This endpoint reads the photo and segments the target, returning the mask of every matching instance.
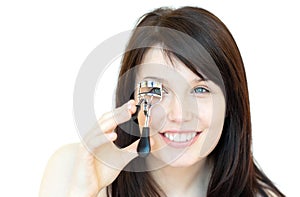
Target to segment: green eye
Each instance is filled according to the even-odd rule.
[[[194,93],[199,94],[207,93],[210,91],[205,88],[202,87],[198,87],[193,90]]]
[[[149,93],[158,94],[156,95],[161,95],[161,91],[160,88],[153,88],[149,91]]]

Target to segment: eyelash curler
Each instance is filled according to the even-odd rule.
[[[154,105],[158,103],[162,100],[162,85],[160,82],[152,81],[141,81],[137,86],[138,91],[137,96],[138,100],[136,115],[138,114],[142,107],[145,116],[145,120],[144,125],[142,129],[142,133],[137,149],[137,151],[140,157],[147,157],[150,153],[151,149],[149,135],[150,133],[149,124],[151,108]]]

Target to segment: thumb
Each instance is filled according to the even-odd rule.
[[[124,163],[128,163],[135,158],[139,156],[138,155],[137,148],[140,141],[140,139],[138,140],[126,147],[120,150],[122,151],[119,152],[122,152],[121,155],[123,159]],[[152,137],[148,137],[150,138],[150,146],[152,147],[154,145],[154,141],[153,141]],[[125,165],[124,166],[125,168]]]
[[[136,156],[134,158],[138,156],[137,149],[138,145],[140,141],[140,139],[138,140],[126,147],[120,150],[123,152],[131,153]],[[152,147],[154,145],[154,141],[152,137],[149,136],[150,140],[150,146]]]
[[[137,140],[128,146],[122,149],[120,149],[120,154],[121,152],[120,156],[122,157],[124,163],[127,163],[124,166],[128,163],[133,159],[137,157],[138,156],[137,149],[138,143],[140,142],[140,138],[139,140]]]
[[[110,148],[106,150],[103,149],[106,146],[102,147],[103,148],[101,150],[103,154],[100,153],[99,155],[101,155],[101,160],[112,168],[116,169],[121,170],[132,160],[137,157],[138,157],[137,149],[140,139],[137,140],[128,146],[124,148],[120,149],[118,148],[114,145],[107,145],[111,147]],[[150,143],[152,147],[153,141],[150,137]],[[110,152],[109,153],[109,154],[106,153]]]
[[[113,144],[107,144],[102,146],[97,152],[97,159],[112,169],[121,170],[132,160],[138,156],[136,149],[140,140],[138,140],[126,147],[121,149],[117,147]]]

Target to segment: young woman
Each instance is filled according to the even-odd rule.
[[[250,111],[246,77],[242,59],[235,41],[226,26],[213,14],[203,9],[194,7],[184,7],[175,10],[164,8],[157,9],[143,16],[134,30],[123,57],[116,94],[116,109],[103,115],[97,123],[102,130],[92,129],[83,139],[83,145],[77,144],[65,146],[55,153],[49,162],[41,185],[40,196],[104,196],[121,197],[134,196],[139,197],[186,196],[193,197],[206,196],[210,197],[217,196],[284,196],[257,166],[254,161],[251,148],[251,128]],[[161,100],[151,108],[150,131],[151,153],[148,157],[139,157],[136,150],[139,142],[140,129],[144,124],[146,118],[142,112],[137,113],[138,125],[133,121],[129,121],[137,110],[136,106],[138,102],[136,87],[140,81],[154,81],[162,83]]]

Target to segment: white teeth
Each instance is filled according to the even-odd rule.
[[[176,142],[180,142],[181,140],[181,135],[177,134],[174,134],[174,139],[172,139]]]
[[[191,138],[194,138],[195,137],[197,133],[192,133],[191,136]]]
[[[197,133],[195,132],[193,133],[164,133],[164,136],[167,138],[171,141],[178,142],[186,142],[191,140],[195,137]]]
[[[192,135],[193,134],[189,133],[186,138],[187,140],[188,141],[192,139]]]

